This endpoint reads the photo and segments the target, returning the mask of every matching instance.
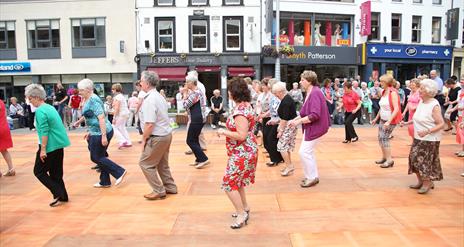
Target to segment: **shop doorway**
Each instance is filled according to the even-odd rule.
[[[418,66],[415,64],[397,64],[397,78],[394,78],[398,81],[399,81],[403,86],[406,80],[411,80],[412,78],[416,78],[418,75]]]
[[[6,97],[6,88],[4,87],[0,87],[0,100],[4,100],[8,99]]]
[[[220,72],[200,72],[198,78],[204,85],[206,90],[206,92],[207,102],[209,106],[209,99],[213,96],[213,92],[216,88],[217,89],[221,90],[220,77]]]

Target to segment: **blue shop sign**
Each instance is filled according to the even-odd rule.
[[[372,58],[390,58],[413,59],[441,59],[448,60],[452,58],[452,54],[453,48],[446,46],[431,46],[413,45],[391,44],[367,44],[367,57]]]
[[[30,62],[12,62],[8,63],[0,63],[0,73],[4,73],[23,72],[31,72],[31,66]]]

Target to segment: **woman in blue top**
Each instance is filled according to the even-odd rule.
[[[78,83],[79,94],[84,98],[84,105],[82,111],[82,117],[74,123],[75,127],[79,126],[81,122],[85,119],[89,132],[86,136],[90,153],[91,160],[98,165],[101,171],[100,176],[100,181],[93,185],[97,188],[104,188],[111,186],[110,174],[116,179],[115,185],[120,184],[127,172],[124,168],[115,163],[108,158],[107,149],[111,139],[114,133],[111,124],[105,116],[104,107],[103,103],[99,97],[93,93],[94,88],[92,80],[84,79]]]
[[[25,96],[33,106],[37,107],[35,114],[35,124],[39,140],[39,148],[36,155],[34,170],[34,174],[42,184],[46,186],[53,194],[53,200],[49,205],[53,207],[68,201],[68,196],[63,179],[63,170],[64,148],[71,145],[62,121],[58,113],[53,106],[45,103],[46,95],[44,88],[37,84],[30,84],[25,89]]]

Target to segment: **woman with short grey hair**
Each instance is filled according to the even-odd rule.
[[[281,155],[286,165],[281,171],[281,176],[288,176],[292,174],[294,170],[294,166],[291,159],[291,153],[294,149],[297,130],[296,126],[288,126],[288,122],[292,120],[297,117],[296,110],[296,103],[289,94],[286,87],[286,83],[282,82],[279,82],[273,85],[272,90],[273,94],[280,100],[280,103],[277,111],[280,119],[277,130],[277,136],[278,140],[277,145],[277,150]]]
[[[37,84],[30,84],[25,89],[25,96],[34,107],[37,107],[35,114],[35,124],[39,140],[39,145],[35,161],[34,170],[34,174],[39,180],[39,181],[49,189],[53,195],[53,200],[49,205],[53,207],[68,201],[68,196],[63,179],[63,170],[64,148],[71,145],[64,126],[58,113],[54,107],[45,103],[46,94],[44,88]]]
[[[100,181],[92,185],[96,188],[105,188],[111,186],[110,174],[115,178],[116,178],[115,185],[121,183],[126,173],[126,170],[108,158],[107,150],[114,133],[112,125],[105,116],[104,105],[100,98],[93,93],[93,82],[88,79],[83,79],[78,84],[79,93],[84,99],[84,104],[82,110],[82,117],[74,123],[75,127],[79,126],[81,122],[85,120],[87,126],[89,131],[85,138],[88,143],[88,148],[90,152],[90,157],[92,162],[96,163],[101,171],[100,174]]]
[[[426,79],[421,82],[419,90],[421,100],[417,107],[412,120],[405,124],[414,124],[414,137],[409,156],[409,167],[408,174],[415,173],[418,181],[416,185],[408,186],[412,189],[419,189],[418,194],[426,194],[429,190],[434,188],[433,181],[443,180],[443,176],[440,162],[439,149],[441,138],[441,130],[443,129],[444,123],[439,102],[434,98],[437,93],[438,89],[435,81],[430,79]]]

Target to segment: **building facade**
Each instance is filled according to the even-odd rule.
[[[174,96],[185,79],[186,71],[195,70],[199,73],[199,79],[205,85],[207,97],[211,97],[213,90],[220,89],[223,96],[227,97],[227,79],[233,76],[248,76],[259,80],[261,73],[260,48],[260,39],[261,21],[260,17],[261,1],[255,0],[137,0],[136,8],[137,30],[137,56],[139,72],[145,70],[155,71],[159,74],[161,81],[160,87],[166,91],[168,97]]]
[[[280,20],[279,33],[276,35],[275,26],[276,6],[267,4],[263,6],[263,18],[273,17],[273,21],[263,26],[263,51],[274,44],[277,37],[282,45],[292,45],[296,51],[290,55],[281,54],[281,80],[291,83],[299,80],[299,74],[306,69],[314,70],[319,75],[321,82],[324,78],[347,77],[354,77],[359,74],[363,80],[367,81],[370,76],[387,73],[392,73],[400,82],[421,74],[428,73],[433,69],[438,70],[442,77],[449,77],[453,71],[451,67],[454,48],[462,46],[462,31],[458,32],[454,46],[446,37],[447,10],[459,7],[458,30],[463,30],[463,2],[448,0],[399,0],[377,1],[353,0],[329,1],[280,0]],[[268,56],[269,52],[263,52],[263,76],[274,76],[274,66],[275,60],[272,56]],[[385,52],[380,55],[368,51],[374,47],[383,48]],[[428,53],[423,55],[413,53],[419,50]],[[371,13],[370,18],[365,16],[367,12]],[[388,53],[388,51],[399,51],[399,52]],[[269,7],[273,12],[269,14]]]
[[[102,97],[110,93],[111,83],[122,83],[126,94],[132,90],[137,69],[134,57],[136,53],[135,34],[134,2],[124,0],[75,1],[23,1],[5,0],[0,2],[0,98],[7,98],[13,96],[23,98],[25,86],[31,83],[42,83],[50,97],[54,86],[60,80],[66,88],[76,87],[77,82],[84,78],[88,78],[94,81],[97,90]]]

